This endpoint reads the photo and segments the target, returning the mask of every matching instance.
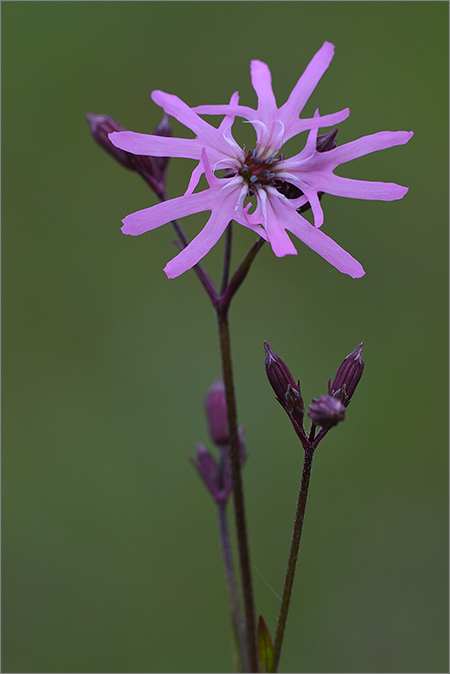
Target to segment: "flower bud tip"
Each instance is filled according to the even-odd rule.
[[[345,407],[347,407],[352,397],[364,371],[364,361],[362,357],[362,350],[365,342],[361,342],[355,350],[346,357],[339,367],[333,382],[331,384],[331,378],[328,387],[328,394],[334,397],[341,399]]]

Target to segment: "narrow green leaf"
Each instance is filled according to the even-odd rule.
[[[260,614],[258,624],[258,657],[260,665],[260,671],[264,673],[274,673],[273,652],[273,646],[270,634],[266,624],[262,616]]]

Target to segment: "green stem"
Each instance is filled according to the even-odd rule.
[[[258,672],[256,640],[256,628],[251,570],[246,525],[244,501],[239,454],[239,448],[237,416],[233,377],[230,339],[228,319],[228,309],[219,304],[217,308],[217,313],[224,385],[226,394],[230,452],[233,486],[234,505],[239,556],[246,623],[246,635],[249,672]]]
[[[294,527],[283,593],[278,620],[274,646],[274,671],[277,671],[279,662],[284,634],[292,591],[303,525],[313,458],[315,448],[312,445],[304,450],[304,462]]]

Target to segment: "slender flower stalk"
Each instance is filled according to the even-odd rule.
[[[301,481],[293,532],[284,587],[277,625],[274,646],[274,671],[277,672],[281,652],[291,596],[293,587],[304,519],[314,452],[314,448],[312,445],[304,450],[304,462]]]

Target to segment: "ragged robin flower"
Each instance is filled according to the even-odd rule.
[[[166,265],[165,272],[170,279],[178,276],[198,263],[218,241],[231,220],[251,229],[268,242],[277,257],[298,253],[287,232],[288,230],[337,269],[357,279],[365,274],[362,265],[319,229],[324,219],[320,198],[322,193],[360,199],[393,200],[402,198],[409,189],[392,183],[362,181],[336,176],[333,170],[340,165],[372,152],[407,143],[413,132],[379,132],[336,147],[321,149],[317,131],[322,127],[334,126],[348,117],[349,109],[321,117],[318,112],[310,119],[299,118],[302,110],[334,56],[334,46],[326,41],[313,58],[293,89],[286,103],[278,109],[272,88],[270,70],[265,63],[256,60],[251,63],[252,84],[258,97],[257,110],[239,104],[238,93],[233,94],[228,105],[190,108],[176,96],[158,91],[152,93],[152,101],[195,133],[196,138],[169,138],[126,131],[110,133],[109,138],[116,147],[134,154],[158,157],[182,157],[198,160],[185,194],[129,215],[123,221],[122,231],[126,234],[139,235],[176,219],[203,211],[211,213],[205,226],[189,245]],[[256,147],[250,150],[242,149],[232,136],[231,129],[237,115],[253,125],[256,133]],[[284,143],[302,131],[309,131],[305,147],[297,155],[285,159],[281,152]],[[225,116],[217,129],[201,118],[200,114],[219,114]],[[314,226],[300,214],[311,205],[314,220]],[[209,186],[202,191],[194,192],[203,173]]]

